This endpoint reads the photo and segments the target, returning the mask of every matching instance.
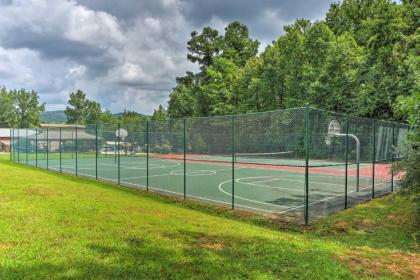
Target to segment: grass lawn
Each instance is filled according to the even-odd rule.
[[[107,278],[142,279],[146,278],[173,279],[197,278],[202,279],[236,278],[267,279],[350,279],[369,278],[392,279],[413,279],[420,277],[420,250],[416,242],[420,237],[413,221],[414,206],[406,196],[390,195],[323,219],[306,228],[279,224],[258,216],[223,209],[192,202],[183,202],[153,194],[23,166],[8,162],[8,155],[2,155],[0,161],[0,279],[102,279]]]

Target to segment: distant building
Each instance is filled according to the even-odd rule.
[[[76,125],[66,125],[58,124],[60,125],[50,124],[42,124],[41,126],[42,130],[37,131],[37,133],[30,136],[28,138],[32,143],[36,142],[40,150],[47,148],[47,139],[48,141],[48,150],[52,152],[60,150],[60,141],[61,139],[61,144],[64,150],[68,147],[73,147],[77,136],[77,140],[80,146],[79,149],[80,151],[87,152],[91,150],[95,146],[96,136],[85,131],[84,126],[77,125],[77,134],[76,131]]]
[[[0,128],[0,152],[9,152],[10,150],[10,134],[11,132],[9,128]]]

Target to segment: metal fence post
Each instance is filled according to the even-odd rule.
[[[96,124],[95,129],[96,134],[95,137],[96,137],[95,140],[95,179],[98,179],[98,124]]]
[[[118,159],[118,184],[120,184],[120,123],[118,123],[118,128],[117,132],[118,131],[117,135],[118,141],[118,155],[117,153]]]
[[[78,176],[78,127],[76,124],[75,129],[75,175]]]
[[[73,146],[71,150],[71,157],[73,160],[74,156],[74,150],[75,144],[74,135],[74,131],[72,128],[71,132],[72,142]]]
[[[183,159],[184,169],[184,191],[183,189],[184,195],[184,199],[186,199],[186,120],[184,117],[183,122],[183,149],[184,155]]]
[[[28,166],[28,151],[29,149],[28,144],[29,146],[28,137],[28,130],[26,127],[26,138],[25,142],[26,148],[26,163]]]
[[[375,170],[376,152],[376,121],[374,118],[373,123],[373,152],[372,169],[372,199],[376,198],[375,197]]]
[[[10,161],[13,161],[13,147],[14,141],[13,143],[14,139],[13,141],[14,137],[13,139],[14,130],[12,127],[9,132],[10,136],[10,141],[9,150],[10,156],[9,154],[10,158]]]
[[[114,142],[114,163],[117,164],[117,139],[115,139]],[[116,136],[117,138],[117,135]]]
[[[47,126],[46,130],[46,134],[47,142],[46,140],[47,146],[47,152],[46,154],[47,158],[47,162],[46,164],[47,168],[48,171],[49,167],[49,130]]]
[[[62,172],[62,129],[60,126],[59,131],[59,164],[60,172]]]
[[[391,166],[391,192],[394,192],[394,173],[393,168],[394,162],[395,156],[394,158],[395,148],[395,140],[394,135],[395,129],[395,125],[396,124],[392,123],[392,143]]]
[[[235,117],[233,114],[232,119],[232,147],[231,145],[232,151],[232,209],[234,209],[235,205]]]
[[[17,142],[18,158],[18,162],[20,162],[20,146],[19,131],[20,130],[18,127],[17,132]]]
[[[346,117],[346,146],[345,165],[345,209],[349,208],[348,207],[348,151],[348,146],[349,138],[348,140],[349,124],[349,118],[347,114]]]
[[[149,122],[147,119],[146,124],[146,189],[149,190]]]
[[[35,157],[36,167],[38,167],[38,129],[36,129],[35,132]]]
[[[304,121],[305,125],[304,145],[305,149],[305,184],[304,195],[305,211],[304,213],[305,225],[309,225],[309,104],[307,103],[305,107],[305,116]]]

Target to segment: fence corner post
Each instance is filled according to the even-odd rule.
[[[38,167],[38,129],[35,129],[35,166]]]
[[[26,136],[25,134],[26,138],[25,142],[26,150],[26,165],[28,165],[29,161],[28,156],[29,148],[28,133],[28,128],[26,128]]]
[[[98,177],[98,125],[96,122],[95,129],[95,134],[96,132],[95,137],[95,178],[97,181]]]
[[[374,118],[373,123],[373,151],[372,168],[372,199],[376,198],[375,197],[375,170],[376,152],[376,121]]]
[[[47,126],[46,131],[46,136],[47,140],[46,142],[47,146],[46,144],[47,149],[46,154],[47,155],[47,159],[46,166],[48,171],[49,169],[49,130]]]
[[[20,135],[19,130],[20,130],[18,127],[17,132],[17,152],[18,150],[17,157],[17,162],[20,163],[20,141],[19,137],[20,139],[19,133]]]
[[[184,187],[183,190],[184,199],[186,199],[186,120],[184,117],[183,122],[183,154],[184,152],[183,158],[183,162],[184,168],[183,168],[184,173],[183,175],[184,179],[183,186]]]
[[[60,172],[62,172],[62,127],[60,127],[59,130],[59,158]]]
[[[309,225],[309,105],[307,102],[305,106],[304,128],[304,137],[305,159],[305,175],[304,196],[304,205],[305,203],[304,215],[305,225]]]
[[[235,207],[235,117],[236,116],[232,115],[232,128],[231,134],[232,132],[232,147],[231,145],[232,153],[232,160],[231,158],[232,164],[232,203],[232,209],[236,208]]]
[[[347,209],[348,207],[348,151],[349,133],[349,118],[347,114],[346,117],[346,145],[345,165],[345,203],[344,208]]]
[[[390,169],[391,175],[391,192],[394,192],[394,170],[393,172],[394,167],[395,155],[394,157],[395,149],[395,139],[394,135],[395,129],[395,124],[393,121],[392,126],[392,145],[391,162],[391,171]]]
[[[13,143],[14,139],[13,141],[14,130],[15,129],[11,128],[9,134],[10,132],[10,141],[9,150],[10,156],[9,154],[10,158],[10,161],[13,161],[13,147],[14,141]]]
[[[146,186],[147,192],[149,189],[149,120],[146,120]]]
[[[78,127],[76,124],[75,131],[75,175],[78,176]]]
[[[120,123],[117,124],[118,128],[117,132],[118,131],[117,135],[118,145],[118,154],[117,152],[118,160],[118,184],[120,184]]]

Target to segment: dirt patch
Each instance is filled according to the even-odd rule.
[[[392,221],[397,221],[398,219],[399,218],[394,215],[392,214],[387,216],[387,220]]]
[[[16,245],[11,242],[4,242],[0,241],[0,250],[6,250],[15,246]]]
[[[346,221],[339,221],[334,224],[324,229],[324,233],[330,234],[334,234],[349,233],[352,229],[352,225],[350,224]]]
[[[200,245],[200,247],[212,250],[219,251],[223,250],[225,248],[225,244],[221,242],[217,242],[216,240],[213,240],[207,236],[201,236],[197,238]]]
[[[224,247],[224,245],[220,243],[204,243],[200,245],[202,246],[200,247],[212,250],[219,251],[223,249]]]
[[[45,197],[49,197],[58,196],[62,194],[58,191],[54,189],[47,187],[28,187],[24,189],[24,192],[29,195],[41,196]]]
[[[420,279],[420,254],[411,254],[395,253],[384,256],[373,255],[364,255],[365,252],[352,253],[336,257],[342,262],[344,262],[347,267],[354,272],[361,278],[375,278],[385,276],[391,276],[400,279]]]
[[[414,275],[414,279],[420,279],[420,254],[404,254],[396,253],[398,254],[394,254],[394,256],[406,260]]]

